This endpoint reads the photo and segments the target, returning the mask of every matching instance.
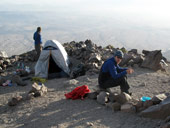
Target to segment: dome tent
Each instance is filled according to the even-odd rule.
[[[35,76],[38,77],[44,78],[48,78],[49,74],[52,73],[58,73],[62,71],[68,75],[69,75],[70,71],[69,66],[69,59],[67,53],[64,48],[58,41],[54,40],[48,40],[44,45],[44,47],[36,64],[35,69]]]

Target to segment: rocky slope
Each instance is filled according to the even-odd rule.
[[[104,48],[86,42],[80,43],[73,42],[68,44],[64,44],[69,56],[70,56],[71,60],[75,59],[78,62],[82,62],[85,66],[85,75],[74,78],[76,79],[64,78],[48,80],[44,85],[49,89],[46,95],[21,102],[17,105],[12,107],[8,105],[8,101],[10,101],[12,97],[19,95],[27,94],[31,90],[32,86],[32,82],[30,80],[26,80],[28,86],[16,86],[18,85],[10,86],[0,86],[0,112],[1,116],[0,121],[1,127],[5,128],[16,127],[40,127],[45,128],[49,127],[53,128],[57,127],[58,128],[71,128],[75,127],[79,128],[94,127],[105,128],[109,127],[118,128],[137,128],[158,128],[164,125],[164,120],[158,119],[152,119],[140,117],[137,113],[128,113],[120,111],[114,111],[109,107],[100,104],[95,100],[87,98],[83,100],[67,100],[63,94],[70,92],[75,88],[82,85],[88,85],[89,89],[93,92],[97,90],[98,79],[98,72],[103,61],[109,57],[111,57],[116,49],[110,46]],[[160,69],[156,71],[148,68],[143,68],[138,64],[134,64],[132,68],[136,71],[132,75],[128,75],[128,81],[131,87],[130,91],[133,93],[132,98],[138,100],[143,96],[153,97],[158,94],[169,93],[170,87],[169,88],[170,78],[169,80],[170,72],[170,68],[165,66],[165,71],[161,71]],[[24,64],[29,66],[32,71],[36,61],[33,56],[35,51],[31,51],[33,52],[26,53],[19,56],[14,56],[10,58],[0,58],[4,62],[0,65],[2,66],[1,78],[10,76],[11,73],[16,70],[18,62],[24,62]],[[110,89],[116,93],[120,93],[119,87]],[[76,61],[72,61],[74,66],[77,65],[73,63]],[[131,63],[126,66],[132,66]],[[28,75],[33,76],[33,73]]]

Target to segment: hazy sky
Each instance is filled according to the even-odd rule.
[[[126,19],[131,22],[138,23],[155,26],[165,28],[166,27],[170,28],[170,0],[36,0],[1,0],[0,3],[0,11],[41,11],[68,12],[84,14],[109,16],[111,17],[116,15]]]
[[[119,45],[131,48],[133,47],[149,49],[165,49],[169,48],[170,36],[170,0],[0,0],[0,21],[1,33],[9,33],[9,29],[11,34],[20,33],[21,27],[25,28],[23,30],[30,33],[30,37],[27,37],[29,41],[27,41],[28,43],[32,41],[32,34],[37,26],[41,26],[44,31],[44,38],[49,39],[57,39],[62,42],[67,42],[73,40],[80,40],[91,39],[97,42],[103,43],[107,42],[108,44],[113,43],[113,45],[119,46]],[[4,40],[0,41],[4,43]],[[22,43],[22,37],[21,40]]]

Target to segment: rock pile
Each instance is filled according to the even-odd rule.
[[[99,104],[104,105],[105,105],[110,108],[114,111],[119,111],[131,113],[139,113],[140,116],[149,118],[158,119],[166,119],[170,114],[169,107],[170,109],[170,95],[168,94],[160,94],[155,96],[149,100],[143,101],[136,99],[134,99],[129,95],[125,93],[118,94],[110,92],[101,91],[99,92],[92,92],[87,95],[88,98],[92,99],[96,99]]]
[[[104,61],[111,57],[113,57],[113,55],[118,48],[114,48],[113,46],[109,45],[105,47],[98,46],[95,44],[90,40],[85,40],[87,41],[83,41],[77,42],[73,41],[69,43],[64,43],[63,45],[65,48],[69,56],[72,66],[70,66],[71,72],[70,74],[71,78],[75,78],[86,73],[99,73],[99,71]],[[162,55],[161,51],[160,50],[150,51],[143,50],[143,54],[139,54],[137,50],[138,49],[133,49],[129,51],[128,52],[125,48],[121,48],[125,55],[120,64],[120,66],[132,66],[136,65],[140,67],[147,68],[154,70],[156,70],[163,69],[161,64],[160,63],[163,58],[166,62],[166,60]],[[31,62],[36,62],[36,54],[35,50],[26,53],[24,53],[20,55],[16,55],[9,57],[7,57],[6,53],[2,52],[1,51],[0,58],[0,72],[1,76],[5,71],[5,74],[9,69],[12,70],[11,68],[15,68],[14,72],[18,66],[18,65],[27,63]],[[23,76],[27,73],[25,72],[19,72],[23,74]],[[32,73],[34,72],[33,70]]]
[[[32,86],[32,88],[28,93],[23,95],[24,96],[16,96],[11,99],[8,103],[9,106],[15,106],[19,103],[23,101],[29,100],[35,97],[37,97],[45,95],[47,92],[47,87],[43,84],[39,85],[36,83],[35,82]]]
[[[75,67],[77,63],[79,63],[83,64],[85,68],[85,72],[90,72],[99,73],[99,71],[104,61],[109,58],[113,56],[116,50],[120,48],[114,48],[113,46],[109,45],[103,48],[100,46],[98,46],[95,44],[90,40],[86,40],[85,42],[81,41],[79,42],[71,41],[73,42],[63,44],[70,58],[70,59],[74,66]],[[128,52],[125,48],[121,48],[125,55],[120,64],[120,66],[132,66],[136,65],[140,67],[147,68],[157,71],[156,70],[164,69],[160,63],[163,58],[166,60],[162,55],[161,50],[149,51],[143,50],[143,54],[139,54],[137,50],[138,49],[133,49],[129,51]]]

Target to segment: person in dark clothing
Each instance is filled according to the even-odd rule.
[[[125,75],[130,74],[131,74],[135,71],[133,69],[129,68],[125,68],[119,67],[119,63],[120,63],[124,55],[122,51],[118,50],[117,50],[114,56],[114,57],[111,58],[105,61],[101,68],[98,79],[99,87],[101,89],[106,90],[112,87],[120,86],[121,91],[126,93],[130,94],[128,90],[130,89],[129,85],[127,81],[127,76]]]
[[[36,59],[38,60],[39,57],[42,50],[42,46],[41,33],[40,35],[41,31],[41,27],[37,27],[37,29],[33,36],[35,47],[36,52],[37,54]]]

